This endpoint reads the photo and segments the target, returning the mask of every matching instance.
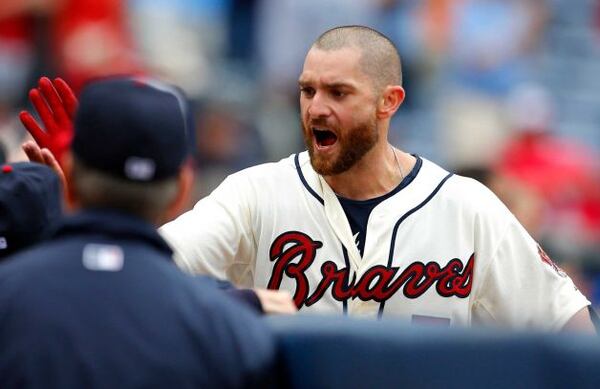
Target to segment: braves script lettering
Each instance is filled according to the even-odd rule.
[[[440,296],[466,298],[471,291],[475,255],[473,253],[465,265],[457,258],[451,259],[443,268],[436,262],[423,263],[418,261],[409,265],[401,273],[399,267],[374,266],[368,270],[357,280],[349,281],[350,271],[346,268],[338,269],[334,262],[326,261],[321,267],[322,278],[313,293],[309,296],[309,284],[305,272],[314,261],[318,249],[322,247],[322,242],[314,240],[302,232],[294,231],[282,234],[274,240],[270,250],[270,259],[275,265],[267,288],[279,290],[284,274],[296,281],[296,290],[293,297],[296,304],[299,308],[304,305],[309,306],[319,301],[330,287],[333,297],[340,301],[357,298],[364,301],[371,300],[382,302],[388,299],[401,289],[405,297],[413,299],[422,295],[435,284],[435,290]],[[292,263],[297,258],[297,262]]]

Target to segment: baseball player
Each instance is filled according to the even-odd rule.
[[[229,176],[211,195],[199,201],[194,209],[161,227],[162,234],[177,252],[179,265],[193,273],[207,273],[232,280],[235,284],[289,290],[301,311],[385,317],[394,316],[449,325],[497,324],[511,327],[556,330],[569,326],[593,330],[586,307],[590,304],[565,273],[554,264],[508,210],[487,188],[468,178],[453,175],[424,158],[402,152],[387,142],[390,120],[404,99],[399,55],[391,42],[383,35],[367,27],[351,26],[331,29],[319,37],[308,52],[299,81],[303,133],[308,151],[268,164],[253,167]]]
[[[229,176],[211,195],[199,201],[193,209],[159,229],[175,251],[177,264],[188,271],[229,279],[238,286],[288,290],[300,311],[380,317],[396,317],[444,325],[500,325],[515,328],[594,330],[586,307],[590,304],[565,273],[556,266],[507,209],[489,190],[474,180],[451,174],[425,158],[400,151],[388,142],[389,122],[404,100],[399,53],[389,39],[375,30],[360,26],[344,26],[327,31],[310,47],[299,79],[301,118],[307,151],[273,163],[258,165]]]

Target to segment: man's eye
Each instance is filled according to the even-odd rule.
[[[300,89],[301,93],[308,97],[310,97],[314,95],[314,89],[309,87],[301,87]]]
[[[339,90],[332,90],[332,92],[331,92],[334,97],[339,98],[343,97],[347,94]]]

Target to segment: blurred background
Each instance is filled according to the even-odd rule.
[[[394,41],[401,52],[407,99],[392,123],[391,140],[399,148],[423,156],[454,171],[481,180],[501,198],[557,263],[567,270],[581,290],[600,306],[600,0],[112,0],[1,0],[0,5],[0,159],[9,160],[25,159],[19,147],[27,135],[16,117],[19,109],[30,109],[26,94],[41,75],[64,77],[77,91],[88,79],[113,74],[146,73],[175,83],[184,89],[192,101],[196,118],[197,186],[194,202],[208,193],[228,174],[260,162],[278,160],[303,149],[298,110],[298,79],[307,49],[319,34],[336,25],[364,24],[382,31]]]

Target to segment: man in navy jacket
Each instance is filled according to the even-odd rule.
[[[187,160],[186,104],[180,94],[170,86],[147,79],[114,78],[91,83],[83,91],[75,119],[75,133],[70,154],[64,160],[68,197],[78,212],[65,220],[49,241],[12,257],[0,265],[0,387],[58,387],[263,387],[270,378],[274,355],[274,343],[267,326],[255,314],[214,287],[213,282],[184,274],[173,264],[171,251],[154,228],[178,212],[191,185],[192,172]]]

